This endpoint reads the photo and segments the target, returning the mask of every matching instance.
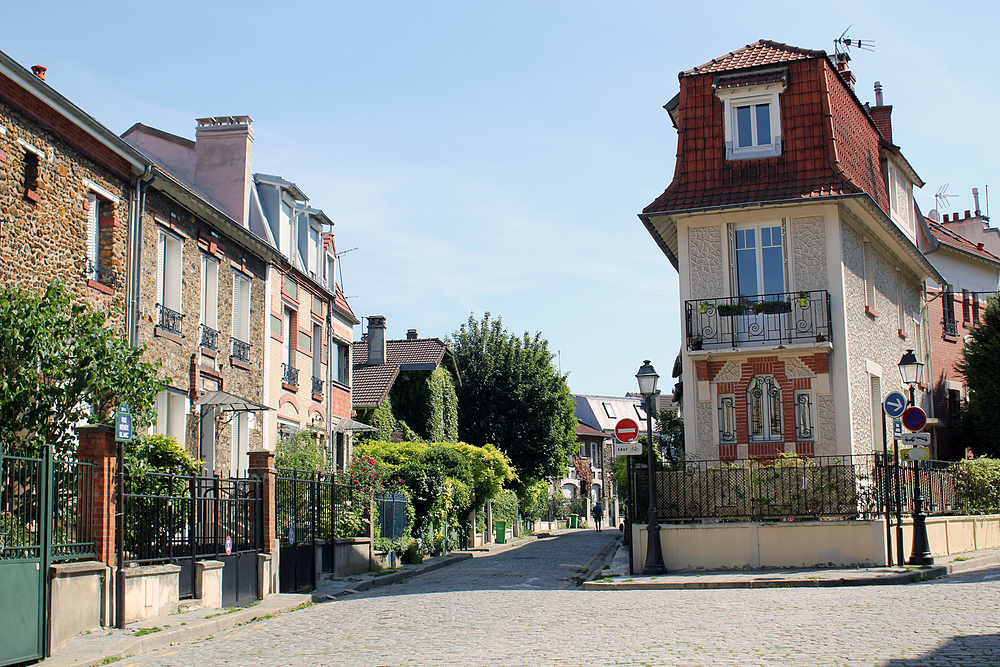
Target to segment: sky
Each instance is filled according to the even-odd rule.
[[[987,187],[997,186],[1000,91],[992,68],[1000,11],[996,2],[799,2],[478,1],[157,2],[8,2],[0,14],[0,49],[26,67],[44,64],[47,83],[119,135],[138,122],[193,140],[196,117],[246,114],[254,119],[253,169],[295,182],[334,222],[343,289],[362,324],[353,333],[360,339],[368,315],[384,315],[390,338],[403,338],[411,327],[422,337],[450,336],[464,323],[489,311],[513,334],[541,332],[574,393],[616,395],[637,391],[635,372],[649,358],[669,392],[671,368],[682,343],[677,275],[636,216],[672,182],[677,136],[663,107],[678,91],[677,74],[763,38],[832,53],[838,36],[875,41],[875,52],[851,50],[860,101],[874,103],[873,82],[882,81],[885,103],[893,106],[893,139],[926,184],[915,196],[924,213],[935,207],[935,195],[946,183],[952,197],[942,213],[974,208],[970,189],[978,187],[985,212]]]

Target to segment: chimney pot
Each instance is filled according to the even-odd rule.
[[[970,218],[971,216],[971,211],[969,210],[965,210],[965,218]]]
[[[874,83],[875,98],[876,100],[876,106],[880,107],[883,106],[883,90],[882,85],[879,80]]]
[[[386,320],[385,316],[370,316],[368,319],[368,356],[367,363],[370,365],[381,365],[386,363],[386,340],[385,336]]]
[[[981,213],[978,188],[972,188],[972,194],[974,199],[975,209],[975,213],[976,217],[980,217]]]
[[[46,66],[39,65],[35,65],[31,67],[32,72],[40,79],[45,82],[45,74],[47,70]]]
[[[412,328],[407,330],[407,340],[417,340],[418,336],[417,330]]]

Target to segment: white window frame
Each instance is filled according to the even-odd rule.
[[[234,412],[230,421],[231,432],[230,439],[230,471],[233,478],[238,477],[240,471],[247,468],[240,468],[241,464],[248,465],[248,460],[245,464],[243,461],[249,450],[250,413],[244,412]]]
[[[726,146],[726,159],[731,160],[767,157],[780,155],[782,151],[780,100],[779,95],[784,91],[785,85],[779,81],[774,83],[738,88],[717,90],[716,94],[724,104],[724,122]],[[757,106],[763,104],[769,105],[770,134],[770,144],[759,144],[755,129],[754,145],[739,148],[737,133],[736,112],[737,108],[747,106]],[[752,113],[751,117],[754,129],[756,128],[756,114]]]
[[[232,328],[232,337],[245,343],[250,343],[251,300],[252,278],[234,269],[233,273]]]
[[[308,258],[308,271],[314,278],[318,278],[320,273],[319,261],[321,241],[321,229],[316,225],[310,224],[308,233],[309,235],[307,244]]]
[[[775,442],[782,442],[784,429],[782,403],[782,390],[773,375],[758,375],[753,377],[746,391],[749,439],[752,443]],[[753,393],[757,385],[761,385],[761,398],[759,406],[755,405]],[[761,434],[755,434],[755,428],[754,424],[758,407],[760,411],[759,420],[761,427]],[[776,412],[778,416],[777,430],[771,422],[772,416]],[[766,390],[769,385],[774,387],[776,394]]]
[[[186,447],[187,421],[187,415],[190,408],[189,399],[186,393],[172,388],[166,388],[156,395],[156,411],[157,417],[155,425],[150,429],[152,433],[173,436],[182,448]]]
[[[178,313],[183,313],[182,305],[183,251],[184,243],[182,239],[161,229],[158,235],[158,257],[157,266],[158,270],[157,289],[157,296],[159,304]]]
[[[876,315],[878,313],[876,301],[876,297],[875,272],[874,268],[875,260],[875,253],[873,245],[869,240],[863,240],[863,276],[865,287],[865,305],[870,314]]]
[[[90,191],[88,197],[89,207],[87,219],[87,259],[92,263],[88,267],[88,274],[96,280],[97,276],[97,269],[100,268],[99,245],[99,210],[100,200],[94,191]]]
[[[218,320],[219,270],[220,264],[218,260],[203,254],[201,272],[202,287],[201,294],[201,323],[215,331],[219,329]]]

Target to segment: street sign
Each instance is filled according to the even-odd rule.
[[[126,405],[122,405],[120,409],[116,414],[115,418],[116,428],[116,441],[130,442],[133,436],[132,421],[132,415],[130,414]]]
[[[897,417],[901,416],[906,408],[907,402],[905,396],[900,392],[891,392],[885,399],[883,404],[885,413],[890,417]]]
[[[636,439],[638,435],[638,425],[635,420],[628,418],[623,418],[616,423],[615,428],[615,436],[622,442],[627,443]]]
[[[893,418],[893,436],[895,440],[899,440],[903,437],[902,420],[899,418]]]
[[[637,442],[628,442],[628,443],[616,441],[613,444],[613,456],[623,456],[640,455],[642,452],[642,444]]]
[[[923,429],[926,424],[926,415],[922,409],[918,407],[910,407],[905,410],[902,416],[903,425],[911,431],[919,431]]]
[[[232,554],[233,541],[231,535],[227,535],[225,539],[225,552],[227,556]]]
[[[918,446],[903,450],[900,453],[907,459],[912,461],[917,460],[930,459],[930,450],[926,447]]]
[[[902,442],[904,445],[918,447],[925,447],[930,445],[931,441],[931,433],[921,432],[919,433],[911,433],[905,434],[902,438]]]

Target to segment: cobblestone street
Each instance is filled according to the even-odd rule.
[[[1000,568],[983,569],[928,582],[897,586],[775,589],[583,591],[577,585],[616,532],[579,531],[539,540],[520,548],[469,560],[398,584],[354,595],[235,629],[217,637],[121,661],[120,665],[367,665],[824,665],[912,667],[930,665],[1000,665]]]

